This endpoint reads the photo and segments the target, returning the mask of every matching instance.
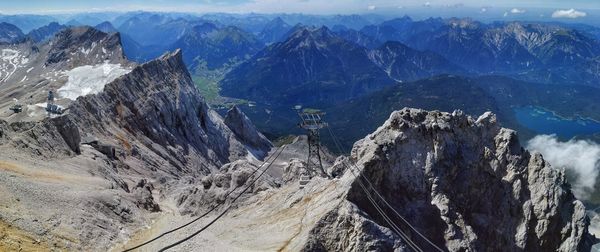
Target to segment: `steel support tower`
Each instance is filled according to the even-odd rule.
[[[327,123],[323,122],[322,117],[326,114],[322,112],[315,110],[306,110],[300,111],[298,108],[298,114],[301,119],[299,126],[304,129],[308,131],[308,154],[306,172],[305,176],[313,177],[319,175],[324,177],[328,177],[327,173],[324,170],[321,159],[321,152],[320,135],[319,130],[329,125]]]

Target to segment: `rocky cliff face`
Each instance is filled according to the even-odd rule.
[[[243,140],[245,144],[254,149],[261,150],[268,150],[272,148],[272,143],[257,130],[254,125],[246,115],[236,106],[235,106],[227,112],[225,119],[224,117],[224,122],[234,133],[238,138]]]
[[[405,109],[393,113],[383,126],[354,145],[351,159],[357,163],[361,173],[371,181],[375,189],[406,219],[434,243],[448,251],[589,251],[591,240],[587,232],[588,222],[583,204],[574,197],[562,171],[550,167],[539,154],[531,154],[520,146],[516,132],[499,126],[494,115],[486,112],[476,120],[457,111],[453,113],[431,112],[415,109]],[[347,200],[355,205],[364,212],[361,218],[355,218],[356,212],[337,209],[332,211],[311,231],[312,237],[307,244],[308,250],[318,248],[329,250],[353,250],[370,244],[380,248],[405,250],[405,243],[396,236],[390,234],[383,219],[366,199],[366,195],[355,179],[347,195]],[[399,225],[424,251],[432,251],[433,247],[408,229],[407,225]],[[385,207],[387,214],[397,223],[401,223],[391,210]],[[340,233],[362,234],[362,241],[352,235],[340,237]],[[371,225],[369,220],[363,220],[365,215],[379,225]],[[340,239],[339,243],[330,241]]]
[[[152,164],[143,153],[154,153],[159,160],[166,160],[168,165],[161,162],[153,163],[151,167],[173,174],[178,174],[182,171],[206,173],[226,163],[249,155],[244,145],[240,142],[218,114],[210,109],[196,89],[182,60],[181,50],[173,53],[165,54],[160,58],[135,68],[132,72],[107,85],[102,93],[79,98],[70,108],[72,115],[77,118],[79,126],[87,133],[103,139],[122,148],[125,154]],[[258,146],[260,150],[265,151],[264,146]]]

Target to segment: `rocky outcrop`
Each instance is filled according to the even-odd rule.
[[[254,149],[259,150],[269,150],[273,147],[272,143],[257,130],[254,125],[246,115],[236,106],[233,106],[227,113],[224,119],[224,123],[231,129],[241,142],[246,144]],[[260,156],[264,156],[265,152]]]
[[[113,63],[124,63],[126,60],[121,45],[121,39],[119,34],[108,34],[95,29],[91,27],[76,27],[60,31],[51,42],[51,47],[48,53],[45,64],[46,66],[55,64],[75,66],[82,65],[91,65],[103,63],[107,61]]]
[[[591,240],[587,231],[589,222],[583,204],[574,197],[562,171],[553,168],[543,160],[540,154],[531,154],[520,146],[516,132],[499,126],[494,115],[488,112],[475,120],[459,111],[451,113],[413,109],[404,109],[393,113],[383,126],[356,143],[352,151],[351,160],[356,162],[361,174],[367,178],[392,207],[426,237],[438,246],[449,251],[589,251]],[[341,213],[338,209],[333,211],[313,231],[307,247],[327,250],[348,251],[357,248],[349,245],[355,242],[354,238],[337,237],[337,233],[356,233],[361,220],[348,213]],[[362,216],[368,216],[380,226],[364,233],[365,237],[374,237],[383,244],[373,246],[386,250],[394,249],[403,251],[406,243],[396,235],[385,237],[376,234],[388,229],[388,225],[367,199],[364,191],[355,179],[347,195],[347,199],[363,211]],[[384,207],[386,213],[406,232],[417,245],[426,251],[433,251],[433,247],[411,230],[389,208]],[[390,242],[385,239],[392,239],[400,243]],[[334,243],[328,241],[339,239]]]
[[[141,179],[137,184],[133,190],[134,196],[136,199],[136,205],[140,208],[142,208],[152,212],[160,211],[160,207],[155,201],[153,197],[152,192],[154,190],[154,186],[145,179]]]
[[[243,191],[246,186],[250,186],[243,198],[246,199],[261,191],[277,186],[273,180],[266,175],[258,178],[260,171],[256,171],[260,168],[244,159],[223,165],[219,171],[204,177],[200,179],[196,178],[186,178],[185,185],[180,187],[180,192],[177,200],[177,204],[180,208],[182,214],[187,214],[198,215],[217,204],[229,201]],[[234,191],[235,188],[242,188]],[[257,179],[253,184],[250,183]]]
[[[81,139],[78,126],[74,122],[71,116],[67,115],[51,118],[47,118],[40,122],[17,122],[8,124],[4,121],[0,120],[0,144],[8,143],[15,148],[35,156],[53,157],[53,158],[76,155],[80,153],[80,143]]]

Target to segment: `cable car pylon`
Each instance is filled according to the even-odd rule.
[[[318,175],[324,177],[329,177],[323,167],[320,153],[321,153],[320,135],[319,130],[329,125],[323,121],[324,112],[318,110],[308,109],[301,110],[301,106],[296,106],[295,108],[301,120],[299,127],[307,130],[308,144],[308,155],[305,169],[300,175],[299,183],[301,190],[307,184],[308,184],[311,178]]]

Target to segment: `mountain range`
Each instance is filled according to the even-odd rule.
[[[527,151],[520,143],[537,133],[520,122],[513,110],[528,106],[543,108],[561,116],[599,120],[600,88],[592,81],[598,64],[596,41],[586,32],[553,24],[505,23],[485,24],[466,19],[429,19],[417,22],[407,17],[382,22],[367,15],[318,16],[289,14],[279,17],[257,14],[162,14],[141,12],[118,16],[76,15],[63,24],[53,23],[23,32],[15,25],[0,25],[0,53],[0,231],[0,251],[38,250],[121,251],[144,243],[144,250],[156,251],[181,240],[181,250],[384,251],[440,250],[445,251],[589,251],[598,240],[591,233],[589,210],[600,202],[581,202],[568,173],[554,166],[541,154]],[[324,176],[312,176],[306,161],[310,141],[299,128],[296,106],[322,111],[329,128],[321,131]],[[218,75],[213,83],[223,99],[210,105],[198,78],[207,71]],[[60,113],[46,111],[49,91],[62,109]],[[580,73],[581,83],[558,82],[563,77]],[[200,236],[185,238],[197,229]],[[146,244],[156,234],[165,234]],[[211,220],[219,225],[203,226]]]
[[[308,27],[298,26],[286,40],[271,45],[228,73],[221,83],[222,95],[256,101],[266,99],[269,103],[298,104],[313,104],[321,102],[334,102],[360,96],[383,87],[399,82],[433,76],[444,73],[462,73],[467,72],[433,52],[424,52],[412,49],[398,42],[388,42],[376,49],[370,50],[343,38],[325,27]]]

